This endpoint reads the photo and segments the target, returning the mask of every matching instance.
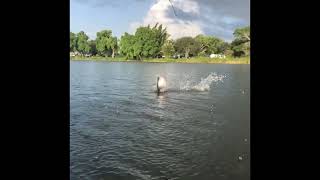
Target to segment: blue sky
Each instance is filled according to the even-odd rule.
[[[70,0],[70,30],[76,33],[82,30],[93,40],[96,36],[96,32],[106,29],[111,29],[119,39],[124,32],[134,33],[136,28],[142,25],[154,24],[158,21],[167,28],[173,39],[185,36],[194,36],[198,34],[214,35],[228,41],[232,40],[233,36],[232,34],[235,28],[250,25],[250,0],[171,0],[178,16],[175,16],[171,6],[169,0],[120,0],[116,1],[112,0]]]
[[[128,30],[130,23],[136,21],[140,20],[145,14],[149,7],[147,3],[129,3],[129,0],[123,1],[128,3],[124,3],[113,5],[104,5],[96,7],[100,4],[88,3],[76,0],[70,0],[70,30],[73,32],[78,32],[82,30],[86,32],[91,38],[95,36],[96,32],[100,31],[104,29],[112,29],[114,34],[119,37]]]

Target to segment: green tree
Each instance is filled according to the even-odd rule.
[[[156,34],[149,26],[147,27],[140,27],[136,30],[135,37],[135,42],[133,47],[134,51],[134,56],[138,58],[140,60],[142,60],[143,57],[148,57],[156,55],[159,51],[158,42],[156,38]]]
[[[134,35],[130,35],[126,33],[121,37],[120,44],[120,53],[126,56],[127,59],[130,58],[142,60],[145,57],[156,57],[160,55],[161,53],[161,48],[169,36],[166,30],[166,28],[162,28],[162,24],[159,27],[157,23],[155,26],[151,28],[150,25],[145,27],[138,27]]]
[[[114,58],[116,50],[118,49],[118,45],[117,38],[112,36],[112,31],[110,30],[104,30],[97,33],[96,44],[96,48],[99,54],[102,55],[107,56],[108,53],[111,49],[112,53],[112,58]]]
[[[96,41],[95,40],[91,40],[89,41],[90,51],[91,56],[92,55],[96,55],[97,53],[96,45]]]
[[[115,56],[116,51],[118,48],[118,42],[117,37],[111,37],[109,40],[108,45],[110,46],[108,46],[112,51],[112,58],[116,57]]]
[[[229,55],[231,49],[231,45],[227,42],[221,42],[223,43],[219,43],[217,48],[217,52],[220,54],[225,54]]]
[[[250,28],[248,25],[247,27],[239,28],[236,29],[233,34],[234,34],[236,40],[244,42],[246,42],[250,41]]]
[[[233,33],[235,38],[231,44],[231,49],[232,49],[234,53],[232,54],[235,56],[246,56],[250,55],[250,27],[248,26],[249,27],[240,28],[236,29]]]
[[[135,38],[134,35],[131,35],[126,32],[125,33],[122,37],[121,35],[120,44],[119,42],[120,46],[120,53],[126,57],[126,59],[135,59],[134,53],[134,49],[133,46],[135,42]]]
[[[169,34],[167,33],[167,29],[162,27],[162,25],[158,26],[158,22],[152,29],[155,33],[155,38],[157,43],[156,46],[157,50],[156,48],[156,54],[155,54],[156,56],[161,54],[161,49],[169,37]]]
[[[81,54],[82,55],[90,52],[90,48],[88,40],[90,38],[82,31],[80,31],[77,35],[77,49]]]
[[[221,54],[221,46],[223,45],[224,41],[216,37],[212,36],[199,35],[195,37],[195,39],[200,45],[200,52],[199,54],[205,55],[209,55],[213,53],[219,54],[220,52]]]
[[[162,47],[162,50],[161,51],[163,55],[167,57],[171,57],[175,53],[174,44],[173,40],[167,40]]]
[[[177,52],[185,54],[185,57],[188,58],[190,54],[191,55],[195,55],[194,56],[198,54],[200,50],[201,46],[201,44],[197,41],[191,37],[183,37],[178,39],[177,39],[174,46]]]
[[[72,52],[77,51],[77,37],[75,33],[71,32],[70,33],[70,51]]]
[[[248,56],[250,51],[250,49],[248,43],[241,43],[238,41],[233,41],[232,43],[232,47],[233,55],[237,57],[246,56]]]

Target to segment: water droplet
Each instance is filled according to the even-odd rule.
[[[242,161],[243,159],[240,155],[238,158],[239,161]]]

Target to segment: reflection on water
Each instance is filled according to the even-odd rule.
[[[81,179],[197,179],[228,179],[247,180],[250,176],[250,118],[249,103],[250,99],[249,76],[249,65],[180,64],[126,63],[78,62],[71,62],[71,94],[70,146],[71,167],[70,176],[72,180]],[[157,94],[154,88],[156,77],[160,74],[166,76],[169,88],[168,92]]]
[[[165,107],[162,105],[164,105],[166,101],[166,97],[167,93],[157,93],[157,96],[156,96],[159,107],[161,108]]]

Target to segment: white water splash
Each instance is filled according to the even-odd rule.
[[[226,75],[219,75],[216,73],[210,73],[207,77],[203,78],[201,78],[200,82],[196,82],[194,77],[190,74],[194,74],[192,73],[190,73],[182,75],[182,77],[178,77],[174,73],[170,79],[167,79],[167,90],[168,92],[181,91],[209,91],[210,89],[210,87],[213,82],[216,83],[223,82],[224,78],[226,78]],[[153,91],[156,92],[156,84],[153,84]],[[177,83],[178,81],[178,85]]]
[[[210,90],[210,86],[212,82],[223,82],[223,79],[227,76],[223,75],[218,75],[215,73],[211,73],[205,78],[201,78],[201,80],[198,84],[194,85],[193,84],[189,79],[189,78],[184,82],[180,83],[180,90],[184,90],[187,91],[191,90],[202,91],[206,91]]]

